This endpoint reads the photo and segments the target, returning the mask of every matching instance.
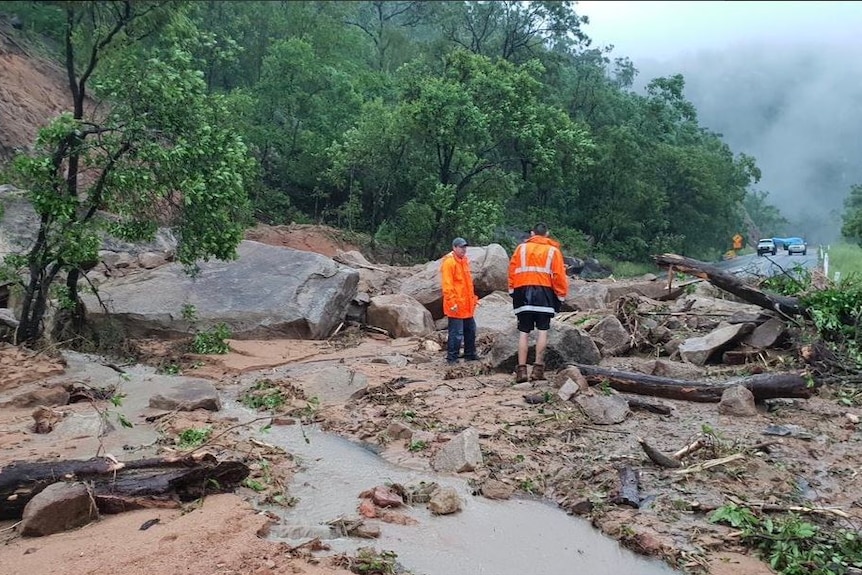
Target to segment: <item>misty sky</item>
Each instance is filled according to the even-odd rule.
[[[744,152],[755,157],[764,177],[754,188],[770,192],[770,198],[794,224],[787,230],[764,231],[773,235],[806,235],[810,242],[830,242],[837,239],[843,202],[851,185],[862,181],[862,2],[612,1],[579,1],[577,13],[591,17],[585,30],[595,46],[615,45],[613,56],[628,56],[639,71],[638,88],[654,77],[682,73],[686,80],[686,97],[697,106],[701,125],[721,134],[736,154]]]

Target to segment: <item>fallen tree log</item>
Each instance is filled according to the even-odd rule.
[[[249,475],[249,468],[240,461],[220,461],[207,452],[180,457],[154,458],[123,462],[108,458],[94,458],[87,460],[48,461],[34,462],[13,462],[0,469],[0,519],[13,519],[20,518],[27,503],[47,486],[59,481],[85,481],[91,484],[94,497],[101,513],[114,513],[134,508],[167,506],[172,501],[190,501],[206,494],[232,491]]]
[[[756,401],[774,398],[810,398],[818,386],[809,386],[809,382],[800,375],[791,373],[771,373],[759,374],[718,383],[708,383],[674,379],[583,364],[575,364],[591,385],[605,383],[620,392],[697,402],[719,402],[724,391],[732,386],[743,385],[752,392]]]
[[[707,280],[709,283],[750,303],[788,316],[807,315],[807,310],[799,302],[798,298],[767,293],[745,283],[732,274],[701,261],[674,254],[667,253],[652,257],[658,266],[668,268]]]

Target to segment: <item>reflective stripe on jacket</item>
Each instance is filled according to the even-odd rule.
[[[464,319],[473,317],[478,298],[475,293],[468,257],[458,258],[451,252],[443,258],[441,265],[441,281],[443,296],[443,311],[446,316],[459,319]]]
[[[523,311],[530,311],[554,314],[559,308],[560,302],[564,301],[568,293],[568,280],[561,250],[558,243],[544,236],[533,236],[523,243],[517,246],[509,263],[508,278],[508,289],[513,298],[513,305],[517,314]]]

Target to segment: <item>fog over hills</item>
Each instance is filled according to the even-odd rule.
[[[686,80],[686,96],[697,107],[701,125],[721,134],[735,153],[743,152],[756,158],[764,176],[754,188],[769,192],[770,199],[792,223],[790,229],[772,231],[774,235],[804,234],[810,243],[829,243],[839,237],[844,200],[852,184],[862,183],[862,68],[862,44],[853,50],[828,44],[776,45],[748,44],[689,53],[676,59],[634,61],[640,72],[637,84],[639,90],[653,77],[682,73]]]
[[[734,152],[755,156],[763,178],[754,188],[769,192],[769,198],[792,223],[790,229],[767,232],[776,235],[804,234],[811,243],[830,243],[839,237],[844,200],[853,184],[862,184],[862,42],[862,2],[834,1],[668,1],[578,0],[577,10],[591,19],[586,31],[597,46],[614,45],[612,57],[629,57],[640,72],[635,86],[639,93],[650,79],[680,73],[686,78],[686,96],[697,108],[701,125],[720,134]]]

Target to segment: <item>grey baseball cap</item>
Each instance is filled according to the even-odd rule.
[[[452,242],[452,246],[455,247],[463,247],[468,245],[468,243],[464,238],[460,237],[456,237]]]

